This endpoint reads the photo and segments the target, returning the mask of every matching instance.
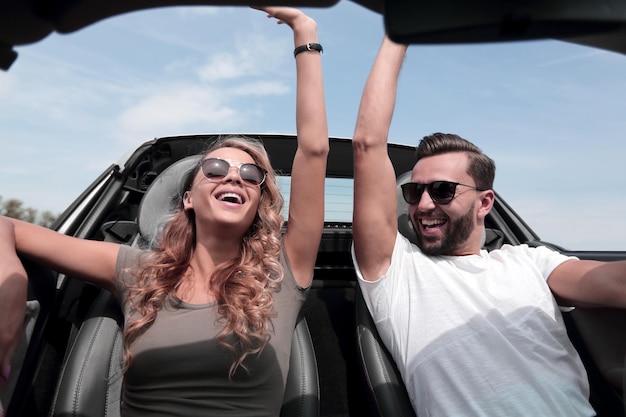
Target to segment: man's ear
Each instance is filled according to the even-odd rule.
[[[493,206],[495,198],[495,193],[491,190],[488,190],[481,192],[480,202],[480,206],[477,213],[479,218],[485,218],[491,210]]]
[[[189,191],[185,191],[185,192],[183,195],[183,206],[184,210],[194,209],[193,208],[193,206],[191,194]]]

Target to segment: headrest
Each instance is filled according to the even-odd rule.
[[[416,233],[410,220],[408,203],[404,199],[402,193],[401,185],[410,181],[411,179],[412,171],[407,171],[397,177],[396,181],[397,191],[397,202],[398,224],[398,231],[413,243],[417,245],[417,240]],[[486,239],[486,232],[484,229],[483,232],[481,247],[484,247]]]
[[[397,202],[398,224],[399,232],[412,242],[412,243],[417,244],[417,240],[416,233],[410,220],[408,203],[404,200],[402,192],[401,185],[405,183],[410,182],[412,173],[410,170],[397,177],[396,181],[397,191]]]
[[[140,203],[138,214],[138,222],[140,235],[144,246],[153,247],[157,241],[164,225],[169,219],[178,206],[184,194],[184,182],[190,170],[193,170],[200,159],[203,155],[194,155],[182,159],[167,167],[150,185]]]

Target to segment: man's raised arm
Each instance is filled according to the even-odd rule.
[[[398,78],[407,46],[393,43],[385,36],[363,91],[353,140],[354,158],[354,211],[353,218],[354,246],[356,261],[365,280],[376,280],[386,271],[389,266],[397,231],[397,208],[395,178],[395,173],[387,151],[387,139],[395,104]]]

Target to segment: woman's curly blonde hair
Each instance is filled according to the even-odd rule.
[[[281,229],[284,220],[281,212],[284,202],[266,151],[260,141],[244,137],[223,137],[210,145],[203,157],[216,149],[226,147],[240,149],[251,155],[256,164],[267,170],[266,181],[262,184],[260,199],[255,219],[242,240],[239,255],[230,261],[217,266],[210,279],[210,288],[216,297],[220,322],[225,325],[218,337],[219,343],[233,352],[234,358],[230,371],[230,377],[249,355],[257,353],[263,349],[270,339],[270,320],[277,315],[273,308],[273,292],[279,288],[284,273],[279,260],[281,248]],[[168,300],[177,300],[176,291],[182,283],[182,277],[187,273],[196,243],[195,213],[191,210],[183,210],[182,198],[171,220],[165,226],[153,254],[142,264],[137,273],[136,284],[129,288],[129,300],[133,314],[136,318],[129,321],[124,327],[124,360],[126,370],[131,360],[130,346],[154,321],[158,312]],[[199,163],[188,175],[185,181],[185,191],[189,188],[200,167]],[[237,342],[230,344],[226,339],[229,334],[235,334]]]

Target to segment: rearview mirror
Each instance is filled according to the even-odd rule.
[[[490,42],[547,38],[563,39],[616,31],[626,25],[626,1],[622,0],[426,0],[385,0],[384,9],[384,20],[387,34],[393,41],[406,44],[427,43],[453,43]]]

